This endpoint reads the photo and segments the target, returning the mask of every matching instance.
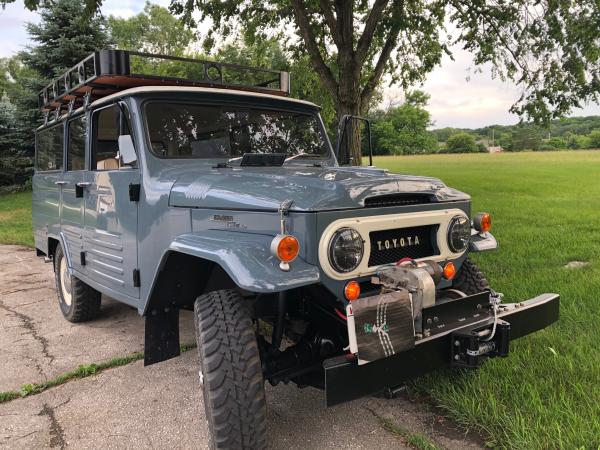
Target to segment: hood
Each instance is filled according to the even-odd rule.
[[[440,180],[433,178],[391,174],[384,170],[369,168],[321,167],[292,167],[230,168],[214,169],[207,173],[202,173],[198,170],[191,170],[181,173],[172,186],[169,202],[170,206],[198,208],[272,211],[277,209],[284,200],[293,200],[291,211],[316,211],[360,208],[365,206],[365,200],[369,198],[398,194],[403,195],[420,195],[427,196],[429,202],[439,202],[469,200],[469,196],[453,189],[446,187]]]

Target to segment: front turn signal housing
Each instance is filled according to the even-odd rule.
[[[473,227],[479,232],[487,233],[491,230],[492,222],[490,213],[482,212],[484,213],[478,213],[473,220]]]
[[[346,300],[351,301],[357,300],[359,298],[361,289],[360,290],[360,286],[358,282],[354,280],[347,282],[344,288],[344,295],[346,299]]]
[[[298,240],[294,236],[288,235],[277,235],[273,240],[271,244],[271,252],[282,262],[287,264],[295,260],[299,253],[299,249],[300,249]]]
[[[455,276],[457,271],[455,266],[453,262],[449,262],[447,263],[446,263],[443,269],[443,274],[444,278],[448,280],[452,280]]]

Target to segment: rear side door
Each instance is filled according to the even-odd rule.
[[[66,126],[66,149],[65,170],[62,176],[61,198],[60,215],[61,231],[66,242],[72,266],[76,271],[82,271],[85,260],[85,255],[83,251],[84,200],[86,181],[85,164],[86,142],[86,117],[84,113],[69,120]]]
[[[35,172],[32,182],[32,217],[35,247],[48,254],[48,237],[58,239],[60,232],[60,204],[61,188],[64,183],[62,179],[63,172],[64,132],[64,123],[60,123],[37,132],[36,140]]]
[[[136,200],[130,196],[130,186],[139,186],[140,178],[139,171],[135,164],[129,166],[121,164],[118,152],[118,137],[126,126],[125,106],[111,105],[91,113],[91,142],[90,167],[86,180],[85,207],[84,249],[86,254],[86,275],[108,289],[106,293],[132,305],[137,305],[139,297],[139,285],[137,253],[137,233],[138,205]]]

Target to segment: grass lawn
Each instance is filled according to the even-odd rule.
[[[490,446],[523,449],[600,448],[600,301],[597,297],[600,289],[600,150],[572,152],[456,155],[437,155],[399,158],[385,157],[376,158],[376,164],[396,172],[436,176],[455,188],[468,192],[473,196],[473,211],[490,211],[494,220],[493,232],[500,242],[500,250],[474,256],[495,289],[504,293],[507,301],[526,299],[544,292],[561,293],[561,321],[546,330],[512,343],[510,358],[488,361],[481,370],[462,373],[444,371],[418,380],[413,387],[419,391],[425,392],[455,420],[469,427],[474,427],[488,435]],[[30,211],[31,197],[29,192],[0,197],[0,243],[32,244]],[[574,260],[589,262],[588,267],[566,270],[563,265]]]
[[[505,301],[527,299],[545,291],[561,293],[561,317],[559,322],[546,330],[514,342],[509,358],[488,361],[481,370],[461,374],[442,372],[417,381],[414,388],[427,392],[453,419],[470,427],[478,427],[488,435],[492,446],[523,449],[600,448],[600,246],[600,151],[507,154],[441,155],[396,158],[382,157],[376,159],[376,165],[397,172],[439,177],[448,185],[471,194],[473,198],[473,212],[488,210],[493,216],[493,233],[501,243],[498,251],[476,255],[475,259],[497,291],[505,293]],[[574,260],[589,262],[589,266],[579,269],[564,269],[563,265]]]
[[[18,244],[33,247],[33,240],[31,218],[31,192],[24,192],[22,193],[0,195],[0,243],[5,244]]]

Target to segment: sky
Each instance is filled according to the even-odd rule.
[[[475,128],[493,124],[507,125],[517,123],[519,118],[508,112],[511,105],[518,99],[520,90],[514,85],[492,78],[489,68],[483,67],[481,71],[476,73],[472,70],[473,60],[469,53],[460,49],[454,49],[454,62],[448,56],[443,59],[442,64],[430,73],[424,85],[419,88],[430,94],[431,98],[427,109],[431,114],[435,128],[446,127]],[[17,1],[7,5],[4,10],[0,9],[0,57],[11,56],[29,44],[25,27],[26,22],[38,22],[38,14],[26,10],[22,0]],[[104,0],[101,10],[105,16],[112,15],[123,17],[130,17],[143,9],[146,0]],[[384,95],[383,106],[402,100],[402,91],[397,88],[384,87]],[[592,104],[572,112],[572,116],[600,115],[600,105]],[[167,7],[171,0],[154,0],[153,2]]]

